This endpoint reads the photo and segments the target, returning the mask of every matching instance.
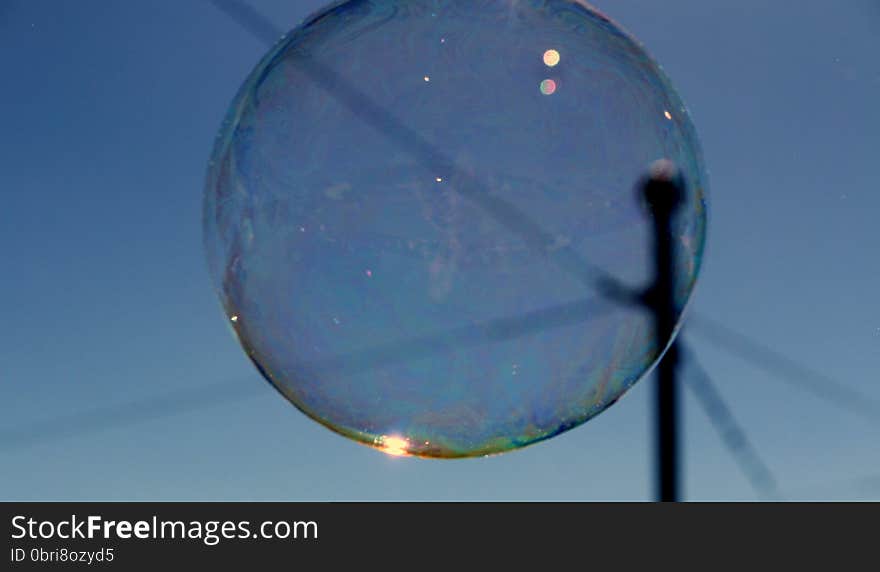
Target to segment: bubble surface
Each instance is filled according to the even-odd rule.
[[[680,266],[677,295],[683,312],[699,269],[705,234],[705,175],[698,141],[684,105],[660,69],[638,43],[607,18],[579,1],[472,1],[376,0],[337,3],[323,10],[286,35],[256,66],[235,97],[214,147],[208,172],[204,208],[204,235],[210,270],[232,329],[261,374],[301,411],[340,434],[399,456],[460,457],[498,453],[552,437],[599,414],[647,372],[669,340],[655,342],[648,312],[604,298],[591,286],[597,268],[636,288],[650,281],[650,225],[634,191],[637,182],[656,159],[667,158],[678,164],[689,187],[687,204],[674,226]]]

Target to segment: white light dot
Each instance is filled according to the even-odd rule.
[[[559,64],[561,58],[560,53],[554,49],[550,49],[545,51],[543,55],[543,60],[545,64],[549,67],[554,67]]]

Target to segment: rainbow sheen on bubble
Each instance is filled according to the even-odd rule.
[[[334,3],[289,33],[258,63],[234,99],[211,156],[204,203],[204,235],[210,269],[232,329],[261,374],[301,411],[338,433],[397,456],[464,457],[503,452],[546,439],[581,424],[605,409],[647,372],[669,340],[654,341],[648,312],[601,297],[584,277],[595,266],[638,289],[650,281],[650,225],[634,187],[655,159],[667,158],[678,164],[689,187],[688,202],[674,226],[679,251],[678,302],[685,308],[699,270],[705,235],[706,178],[696,134],[681,99],[649,55],[614,23],[579,1],[374,0]]]
[[[547,95],[552,95],[556,92],[557,86],[556,81],[552,79],[545,79],[540,84],[539,88],[542,94]]]

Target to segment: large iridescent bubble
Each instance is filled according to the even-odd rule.
[[[635,40],[594,9],[574,0],[354,0],[329,6],[289,33],[259,62],[233,101],[211,157],[204,207],[204,231],[210,267],[232,328],[260,372],[299,409],[336,432],[391,453],[438,457],[483,455],[522,447],[577,426],[605,409],[647,372],[669,340],[654,341],[649,313],[597,292],[596,282],[610,275],[633,287],[644,287],[651,278],[649,221],[637,198],[635,184],[654,160],[668,158],[680,167],[689,188],[687,204],[674,226],[680,253],[678,299],[684,309],[698,272],[705,236],[705,175],[698,141],[684,105],[661,70]]]

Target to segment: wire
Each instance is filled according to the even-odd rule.
[[[568,245],[560,245],[556,236],[546,231],[525,212],[502,197],[490,193],[486,184],[475,176],[457,167],[454,160],[421,135],[409,127],[328,66],[320,63],[303,50],[297,53],[297,65],[311,80],[350,112],[419,161],[428,170],[448,181],[449,187],[481,208],[512,233],[519,236],[529,247],[573,277],[602,294],[621,303],[640,304],[640,297],[608,272],[590,262]],[[214,6],[226,14],[256,38],[270,46],[275,44],[282,35],[282,31],[246,3],[238,0],[207,0]]]
[[[583,323],[620,307],[600,298],[587,298],[509,317],[504,317],[437,332],[405,340],[399,340],[324,360],[300,364],[301,371],[341,374],[350,374],[417,359],[441,352],[453,346],[458,349],[468,346],[499,342],[550,329]],[[133,401],[122,405],[104,407],[0,433],[0,450],[12,449],[53,439],[71,437],[107,429],[121,427],[261,395],[256,386],[239,381],[214,384],[200,388],[184,390],[159,397]],[[264,377],[271,383],[271,377],[264,372]]]
[[[305,369],[311,372],[341,374],[357,373],[398,363],[412,361],[451,349],[461,349],[465,347],[505,341],[518,338],[529,334],[582,323],[620,308],[600,298],[579,300],[509,317],[505,317],[428,334],[403,340],[397,340],[362,350],[302,365]]]
[[[691,328],[701,333],[702,337],[719,349],[737,356],[781,380],[789,384],[808,391],[817,397],[865,418],[875,423],[880,423],[880,403],[860,392],[781,354],[769,347],[719,322],[701,315],[693,315],[688,323]]]
[[[765,500],[779,500],[783,498],[779,491],[776,479],[766,463],[761,458],[741,426],[734,417],[731,410],[705,370],[695,356],[680,340],[679,351],[686,358],[692,374],[683,376],[686,384],[697,399],[720,438],[759,497]]]
[[[173,416],[227,403],[236,402],[266,394],[264,384],[256,384],[252,375],[245,384],[241,381],[220,383],[173,392],[162,396],[136,400],[124,404],[101,407],[67,416],[36,423],[8,431],[0,432],[0,450],[6,451],[50,441],[75,437],[108,429],[128,426]]]
[[[207,0],[257,39],[270,46],[280,40],[284,36],[283,32],[264,16],[248,4],[237,0]]]

